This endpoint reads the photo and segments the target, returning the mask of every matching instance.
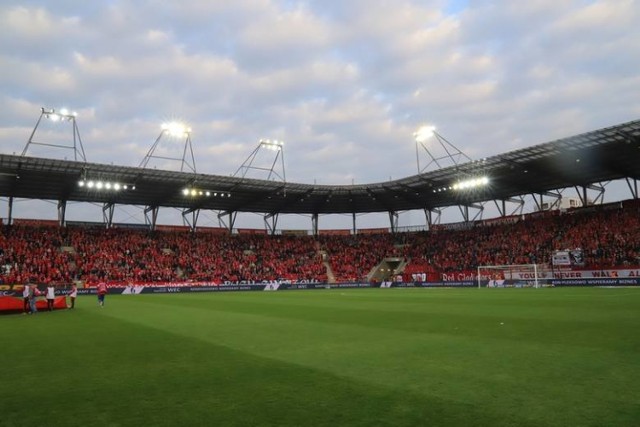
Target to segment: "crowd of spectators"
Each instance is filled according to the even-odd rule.
[[[395,244],[395,239],[390,233],[382,234],[343,236],[319,236],[320,245],[329,255],[330,265],[335,278],[336,282],[352,282],[364,280],[371,269],[386,257],[402,256]]]
[[[327,262],[337,282],[365,280],[368,273],[386,257],[399,257],[408,261],[404,274],[419,273],[436,276],[442,272],[475,270],[478,265],[549,264],[554,251],[580,248],[584,253],[584,268],[634,267],[640,265],[640,203],[626,202],[623,209],[621,204],[587,208],[562,213],[532,214],[514,222],[491,225],[477,225],[461,230],[434,230],[427,232],[392,234],[373,234],[318,236],[270,236],[254,234],[234,235],[180,231],[158,231],[151,233],[144,230],[91,227],[61,227],[26,225],[4,226],[0,238],[0,280],[5,283],[23,283],[29,280],[66,283],[77,280],[91,284],[106,279],[115,283],[150,282],[225,282],[273,280],[281,279],[327,281]]]
[[[33,280],[44,282],[69,282],[77,279],[91,284],[103,280],[120,283],[199,281],[225,282],[251,281],[285,279],[290,280],[326,280],[326,272],[313,239],[278,236],[244,235],[235,236],[200,233],[158,231],[151,233],[142,230],[75,227],[61,228],[57,227],[13,226],[5,229],[0,238],[0,257],[4,270],[3,281],[17,283]]]

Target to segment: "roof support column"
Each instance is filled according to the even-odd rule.
[[[312,220],[312,233],[314,237],[317,237],[319,233],[318,230],[318,221],[319,217],[318,213],[314,213],[311,218]]]
[[[425,212],[427,229],[430,230],[431,228],[434,224],[438,224],[440,223],[441,215],[442,211],[437,209],[429,209],[425,208],[424,211]],[[433,216],[434,212],[436,214],[435,219]]]
[[[149,225],[149,230],[154,232],[156,228],[156,224],[159,208],[158,206],[148,206],[144,208],[145,224]],[[149,217],[149,214],[151,214],[151,217]]]
[[[199,217],[200,209],[198,208],[190,208],[186,209],[182,212],[183,222],[189,226],[191,232],[195,234],[197,227],[197,222]],[[189,215],[191,215],[191,220],[189,219]]]
[[[264,218],[265,226],[268,232],[268,234],[272,236],[275,235],[276,227],[279,216],[278,212],[274,214],[268,214],[264,216]]]
[[[399,216],[397,212],[393,211],[388,211],[390,223],[391,232],[392,234],[396,234],[398,227],[398,218]]]
[[[104,204],[102,209],[103,213],[103,221],[107,229],[111,228],[113,224],[113,217],[115,204],[111,202]]]
[[[58,217],[58,222],[60,227],[65,227],[66,225],[66,209],[67,201],[65,200],[59,200],[57,205]]]
[[[494,203],[500,214],[503,217],[507,216],[506,202],[517,204],[516,208],[508,215],[515,215],[517,211],[519,216],[521,215],[525,204],[524,200],[521,196],[519,199],[510,198],[499,200],[501,201],[494,200]],[[501,202],[500,204],[497,202]]]
[[[228,230],[230,235],[231,233],[232,235],[237,213],[238,212],[232,211],[226,211],[218,213],[218,218],[221,224],[225,226]],[[227,225],[224,221],[223,217],[225,216],[228,215],[229,219],[229,223]]]
[[[468,206],[459,206],[460,211],[463,217],[464,222],[468,222],[469,220],[469,211]]]
[[[580,200],[583,206],[587,206],[589,201],[588,196],[587,190],[593,190],[599,192],[595,198],[592,202],[594,204],[600,204],[603,202],[605,190],[604,186],[598,185],[586,185],[588,186],[575,187],[578,194]]]
[[[354,212],[352,212],[352,233],[353,235],[357,234],[356,219],[356,213]]]
[[[631,193],[633,198],[636,199],[638,198],[638,184],[637,179],[631,178],[625,178],[625,182],[626,181]]]
[[[543,207],[544,203],[543,200],[544,196],[552,197],[556,199],[552,204],[550,204],[546,210],[551,210],[557,206],[559,206],[562,199],[562,195],[558,193],[546,192],[544,193],[532,194],[535,203],[538,211],[543,211]],[[539,200],[535,197],[539,195]]]
[[[7,225],[12,225],[12,221],[13,205],[14,200],[13,196],[10,196],[8,200],[8,214]]]

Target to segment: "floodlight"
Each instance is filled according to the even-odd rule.
[[[89,188],[93,188],[95,184],[93,181],[88,181],[87,186]]]
[[[119,191],[121,189],[121,185],[119,183],[115,183],[114,185],[114,189],[117,191]]]
[[[96,188],[98,189],[102,189],[104,185],[103,182],[99,181],[96,184]]]
[[[211,193],[208,191],[206,191],[206,195],[207,197],[210,196]]]
[[[451,188],[455,190],[462,190],[471,188],[475,188],[488,185],[490,181],[488,177],[484,176],[482,177],[474,178],[454,183]]]
[[[274,140],[266,139],[261,139],[259,144],[267,149],[275,151],[281,150],[284,143],[283,141]]]
[[[78,185],[81,187],[84,187],[85,183],[83,180],[79,180],[81,181],[78,181]]]
[[[194,189],[191,190],[191,195],[194,196],[197,194],[197,191]]]
[[[162,131],[167,133],[172,136],[177,137],[182,137],[187,135],[191,132],[191,128],[184,125],[184,124],[176,122],[171,122],[162,124]]]
[[[125,184],[123,187],[124,190],[127,190],[128,189],[128,185]]]
[[[62,108],[60,111],[60,115],[65,116],[67,116],[69,113],[67,109],[66,108]]]
[[[415,132],[414,133],[414,139],[418,142],[423,143],[425,142],[434,135],[435,130],[435,126],[422,126]]]
[[[106,182],[108,183],[105,183],[105,188],[107,189],[111,189],[112,186],[110,182]]]
[[[189,189],[185,188],[186,189],[183,189],[182,193],[184,194],[182,195],[188,196],[189,194]]]

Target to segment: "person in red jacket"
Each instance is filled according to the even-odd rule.
[[[104,307],[104,302],[105,296],[107,293],[107,287],[106,282],[102,281],[97,285],[98,303],[100,307]]]

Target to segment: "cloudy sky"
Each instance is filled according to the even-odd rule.
[[[22,152],[42,107],[67,108],[78,112],[78,124],[88,161],[137,166],[160,133],[161,123],[178,119],[190,125],[198,173],[233,175],[263,138],[283,140],[287,181],[323,184],[359,184],[399,178],[417,173],[416,148],[412,134],[422,123],[435,125],[439,133],[471,158],[484,157],[640,118],[640,0],[530,0],[526,1],[404,0],[275,0],[19,1],[1,0],[0,13],[0,152]],[[60,130],[44,123],[35,138],[47,141],[60,137]],[[61,158],[72,154],[33,146],[28,154]],[[182,141],[162,138],[162,153],[179,152]],[[408,216],[405,222],[425,222],[422,218]],[[175,169],[179,164],[159,166]]]

